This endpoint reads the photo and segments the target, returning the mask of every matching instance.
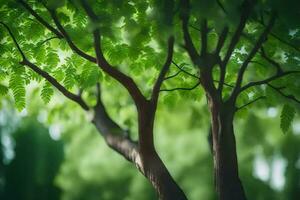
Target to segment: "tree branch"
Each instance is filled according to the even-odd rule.
[[[227,26],[222,30],[220,37],[219,35],[219,37],[217,45],[215,50],[215,54],[218,55],[219,55],[220,52],[225,42],[229,29]]]
[[[94,117],[92,121],[101,134],[105,140],[108,146],[110,147],[126,158],[129,161],[139,164],[136,160],[139,156],[137,143],[131,140],[128,136],[128,135],[127,131],[123,129],[116,123],[111,119],[106,110],[101,99],[100,85],[97,86],[98,94],[98,100],[96,105],[94,108],[94,113],[95,111]]]
[[[251,51],[248,55],[246,59],[243,63],[238,73],[235,87],[232,93],[232,98],[236,98],[240,89],[244,74],[247,68],[249,63],[255,55],[262,45],[266,40],[269,33],[275,22],[275,14],[273,13],[270,19],[268,24],[263,32],[260,36],[255,45]]]
[[[46,8],[49,12],[55,24],[66,40],[72,50],[80,56],[84,58],[89,61],[96,63],[97,62],[96,58],[92,56],[87,54],[77,47],[72,40],[64,28],[61,23],[60,23],[55,10],[49,9],[51,8],[46,7]]]
[[[237,108],[236,107],[236,111],[240,110],[248,106],[249,105],[254,103],[259,100],[267,98],[265,96],[261,96],[249,102],[244,105]]]
[[[171,89],[161,89],[160,92],[174,91],[179,90],[183,90],[187,91],[195,89],[197,86],[201,84],[200,80],[199,82],[198,82],[193,86],[189,88],[180,87]]]
[[[28,66],[30,68],[38,74],[44,78],[49,82],[56,88],[65,96],[69,99],[77,103],[85,110],[89,110],[89,108],[88,106],[79,95],[77,95],[69,91],[63,86],[54,78],[49,74],[45,71],[44,71],[31,62],[26,59],[22,61],[21,60],[20,64]]]
[[[192,77],[199,80],[201,78],[187,71],[182,68],[177,64],[173,61],[172,60],[172,64],[174,64],[179,70]]]
[[[27,66],[38,74],[44,78],[49,82],[56,88],[65,96],[71,100],[77,103],[85,110],[89,110],[89,108],[88,106],[83,100],[80,96],[74,94],[69,91],[63,86],[54,78],[49,74],[38,67],[27,59],[24,53],[20,47],[15,37],[8,26],[5,23],[1,22],[0,22],[7,30],[8,31],[16,46],[21,55],[23,60],[19,63],[26,66]]]
[[[202,56],[206,54],[207,48],[207,38],[208,30],[207,23],[207,19],[205,19],[202,21],[201,28],[201,54]]]
[[[239,92],[237,93],[240,93],[245,90],[249,88],[254,86],[261,85],[265,84],[270,83],[270,82],[280,78],[291,74],[300,73],[300,71],[285,71],[287,72],[278,73],[264,80],[253,82],[251,82],[240,88]]]
[[[226,15],[227,13],[227,12],[224,7],[222,3],[221,4],[220,0],[216,0],[216,1],[218,5],[222,10]]]
[[[41,46],[45,43],[53,39],[61,39],[56,36],[54,36],[49,38],[48,38],[44,40],[39,43],[39,46]]]
[[[44,4],[43,4],[46,9],[47,9],[51,16],[58,29],[59,30],[56,29],[47,22],[38,14],[23,0],[18,0],[29,12],[32,15],[43,25],[49,30],[53,33],[60,39],[65,38],[71,49],[77,54],[85,59],[95,63],[97,62],[96,58],[87,54],[77,47],[74,43],[61,24],[58,19],[55,11],[50,9]]]
[[[249,1],[245,0],[244,0],[241,6],[241,15],[239,24],[229,44],[227,51],[223,60],[219,62],[220,68],[220,82],[218,88],[219,93],[222,93],[223,85],[225,80],[227,64],[234,50],[234,49],[238,42],[241,36],[247,20],[249,16],[253,6]],[[225,29],[224,31],[223,29],[224,39],[220,37],[220,39],[217,46],[216,51],[219,54],[223,44],[225,41],[225,37],[227,34],[228,30]]]
[[[224,66],[226,66],[233,52],[235,47],[239,40],[241,36],[247,20],[251,12],[253,6],[248,0],[244,0],[243,4],[241,6],[241,16],[239,24],[232,38],[231,39],[228,49],[224,58],[222,62],[223,62]]]
[[[7,30],[9,34],[13,40],[14,43],[16,47],[21,55],[23,60],[26,59],[25,55],[19,45],[15,37],[10,29],[4,22],[0,22],[0,24],[2,24]]]
[[[270,84],[267,84],[267,85],[277,92],[284,97],[293,101],[295,101],[295,102],[300,104],[300,100],[298,99],[293,95],[288,95],[284,93],[280,90],[282,90],[282,87],[276,87]]]
[[[198,63],[199,55],[194,45],[188,29],[189,17],[189,11],[190,9],[189,0],[181,0],[181,5],[182,9],[181,13],[182,27],[184,39],[185,44],[184,46],[186,49],[194,64],[196,64]]]
[[[163,67],[162,68],[160,73],[157,79],[155,84],[154,85],[152,92],[151,101],[153,101],[156,106],[157,102],[159,94],[160,89],[162,84],[164,80],[164,78],[170,67],[172,61],[173,53],[174,42],[174,38],[175,37],[171,36],[168,41],[168,49],[167,58]]]
[[[270,32],[270,35],[282,43],[290,47],[299,52],[300,52],[300,48],[298,46],[291,43],[283,39],[274,33],[272,32]],[[262,21],[264,20],[257,20],[261,25],[265,26],[264,22]]]
[[[275,67],[276,67],[277,71],[277,73],[282,73],[283,71],[279,63],[273,60],[267,56],[265,51],[263,47],[261,47],[261,53],[262,57]]]
[[[60,37],[60,39],[64,37],[63,34],[56,29],[47,22],[31,8],[24,0],[16,0],[21,3],[26,10],[28,10],[28,12],[32,15],[44,26],[50,31],[55,34],[59,39]]]
[[[147,100],[145,98],[132,78],[124,74],[116,68],[110,65],[105,58],[102,51],[101,44],[101,36],[99,28],[97,28],[93,31],[94,45],[95,51],[97,59],[97,63],[100,68],[106,73],[112,77],[124,86],[127,90],[133,99],[136,105],[139,106]],[[87,14],[93,22],[97,22],[98,18],[90,6],[85,0],[81,0],[82,5]]]

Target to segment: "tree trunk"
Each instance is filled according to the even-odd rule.
[[[153,136],[153,131],[155,111],[157,109],[153,106],[152,102],[149,102],[139,110],[139,151],[141,162],[142,169],[141,170],[144,175],[151,183],[157,192],[158,196],[160,200],[187,200],[187,198],[182,190],[175,181],[162,161],[157,153],[154,145]]]
[[[215,101],[211,101],[210,103],[212,127],[213,151],[214,164],[215,180],[215,184],[216,190],[220,200],[246,200],[246,196],[241,182],[239,177],[237,156],[235,139],[233,127],[234,109],[233,103],[228,102],[224,103],[220,103]]]
[[[160,200],[187,200],[185,194],[177,184],[170,174],[163,162],[160,158],[155,149],[153,138],[153,129],[155,110],[151,102],[147,102],[141,107],[138,110],[139,138],[139,142],[137,143],[131,140],[126,134],[124,130],[120,127],[110,118],[101,101],[100,100],[95,108],[95,114],[92,121],[101,135],[103,136],[108,146],[115,150],[135,165],[140,172],[148,179],[156,191]]]

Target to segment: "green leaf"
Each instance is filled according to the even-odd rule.
[[[0,95],[2,96],[6,95],[8,91],[8,87],[4,85],[0,84]]]
[[[282,109],[280,119],[281,119],[280,123],[280,127],[283,132],[286,133],[289,129],[295,116],[296,111],[295,110],[293,107],[287,104],[285,104]]]
[[[46,81],[41,91],[41,97],[44,102],[44,103],[48,104],[51,99],[52,95],[53,97],[54,92],[51,84],[47,81]]]
[[[15,101],[16,108],[20,111],[24,108],[25,108],[25,83],[22,76],[19,74],[15,73],[11,75],[9,82],[9,88],[12,90]]]

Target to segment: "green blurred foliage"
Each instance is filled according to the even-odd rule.
[[[39,200],[37,199],[53,200],[58,199],[61,194],[61,189],[54,185],[54,180],[57,174],[64,155],[63,150],[63,145],[61,141],[55,141],[51,139],[47,128],[41,124],[37,122],[35,118],[29,117],[24,117],[14,126],[17,126],[13,132],[9,133],[4,129],[7,128],[8,124],[0,124],[1,152],[1,176],[1,188],[0,195],[1,199],[14,200]],[[2,119],[6,119],[8,123],[11,120],[7,118],[7,114],[3,110],[1,114]],[[5,154],[8,155],[7,150],[12,150],[14,156],[9,158],[5,158]],[[11,143],[8,143],[8,139],[10,139]]]

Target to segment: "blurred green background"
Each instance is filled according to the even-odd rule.
[[[13,101],[8,98],[1,100],[0,123],[1,143],[0,160],[0,199],[11,200],[102,200],[152,200],[157,198],[151,186],[143,176],[138,173],[134,166],[106,146],[103,140],[94,128],[88,121],[89,117],[78,108],[58,95],[46,106],[41,101],[33,89],[27,108],[20,112],[14,109]],[[290,131],[284,134],[280,131],[279,118],[281,107],[270,107],[266,108],[254,106],[241,111],[236,117],[235,124],[241,177],[249,199],[254,200],[270,199],[275,200],[300,200],[300,119],[296,118]],[[209,127],[209,116],[204,98],[193,100],[177,100],[173,98],[166,103],[160,101],[155,128],[156,146],[160,155],[175,178],[191,200],[212,200],[216,198],[213,186],[213,180],[212,159],[207,141],[207,135]],[[105,98],[112,116],[120,122],[122,126],[131,128],[135,138],[135,110],[131,103],[126,101],[126,96],[115,100]]]

